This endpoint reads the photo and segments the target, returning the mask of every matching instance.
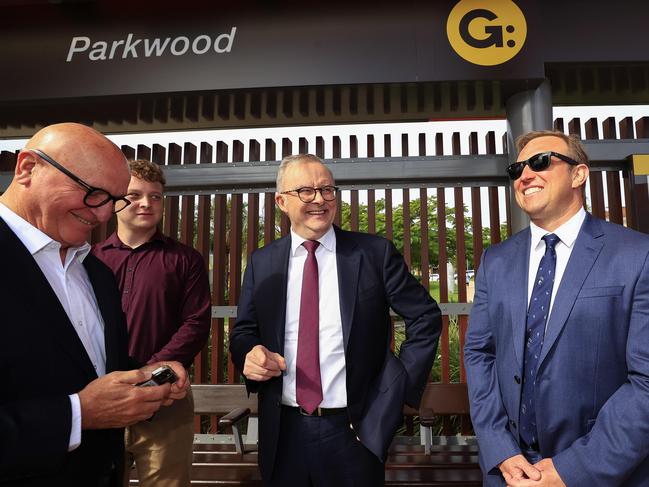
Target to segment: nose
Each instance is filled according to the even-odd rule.
[[[321,190],[316,190],[315,192],[315,196],[313,202],[319,204],[323,203],[325,201],[323,197],[322,198],[322,194]]]
[[[101,224],[107,221],[112,217],[113,213],[113,205],[111,201],[101,206],[94,208],[90,208],[95,215],[97,219]]]
[[[523,170],[519,179],[521,181],[526,181],[534,178],[535,177],[535,173],[527,164],[523,166]]]
[[[140,199],[139,203],[140,207],[145,208],[147,208],[151,206],[150,201],[148,196],[144,196]]]

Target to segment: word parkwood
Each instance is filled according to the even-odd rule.
[[[119,58],[123,59],[143,57],[160,57],[167,51],[175,56],[180,56],[191,52],[198,55],[204,54],[212,50],[218,54],[231,52],[236,32],[236,26],[228,33],[219,34],[214,40],[208,35],[200,35],[192,39],[185,36],[149,39],[145,38],[135,38],[133,33],[129,33],[125,39],[110,41],[99,40],[94,42],[87,36],[76,36],[72,38],[68,52],[66,62],[71,62],[74,56],[85,52],[90,61],[101,61]]]

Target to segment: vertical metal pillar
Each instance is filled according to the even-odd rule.
[[[649,155],[636,155],[630,157],[633,170],[632,175],[632,184],[633,189],[631,192],[632,201],[626,203],[626,211],[635,213],[633,219],[636,223],[638,231],[649,234],[649,213],[646,208],[649,208]]]
[[[545,80],[534,90],[530,90],[511,96],[506,102],[508,163],[516,162],[517,154],[515,142],[517,137],[533,130],[548,130],[553,128],[552,107],[552,98],[549,80]],[[516,203],[514,194],[510,185],[508,192],[511,205],[511,223],[512,233],[516,233],[529,225],[529,218]]]

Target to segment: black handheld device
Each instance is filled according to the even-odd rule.
[[[153,371],[150,379],[136,384],[136,386],[144,387],[151,386],[156,386],[161,385],[167,383],[174,383],[178,378],[171,368],[166,365],[164,365],[157,368]]]

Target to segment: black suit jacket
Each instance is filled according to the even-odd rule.
[[[0,218],[0,258],[3,264],[0,277],[0,375],[2,382],[0,389],[0,485],[25,486],[81,485],[86,486],[96,485],[98,478],[116,467],[115,478],[119,478],[123,461],[123,429],[82,431],[82,444],[72,452],[67,452],[71,425],[71,408],[68,395],[80,391],[97,376],[83,345],[51,287],[32,256],[4,221]],[[105,324],[106,372],[128,369],[126,324],[121,309],[118,291],[111,271],[91,254],[83,262],[90,278]]]
[[[341,316],[345,351],[348,410],[349,419],[362,443],[382,460],[401,420],[404,402],[414,407],[418,406],[435,354],[441,327],[441,312],[428,293],[409,272],[402,257],[390,241],[373,235],[343,231],[336,227],[336,248]],[[290,235],[253,252],[245,272],[237,319],[230,341],[233,362],[242,371],[246,354],[258,343],[283,356],[288,263],[291,243]],[[259,461],[262,477],[270,478],[275,460],[275,453],[280,427],[282,376],[261,383],[246,381],[249,392],[258,392],[260,418]],[[402,343],[398,360],[390,351],[390,307],[405,319],[407,339]]]

